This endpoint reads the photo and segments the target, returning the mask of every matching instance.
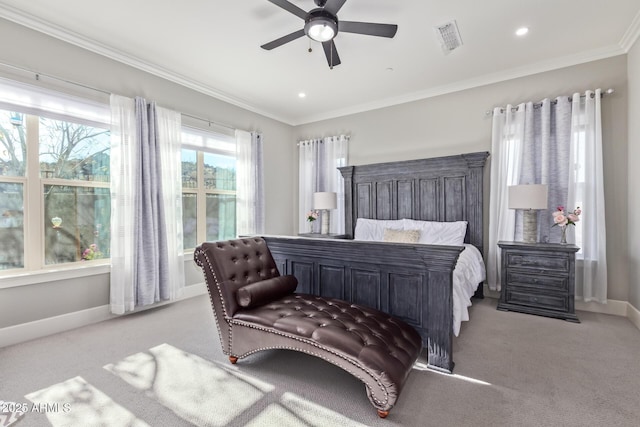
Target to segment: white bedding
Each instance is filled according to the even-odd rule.
[[[472,306],[471,299],[479,284],[485,281],[486,275],[485,265],[481,254],[477,248],[470,244],[462,244],[466,248],[461,252],[453,272],[453,334],[458,337],[462,321],[469,321],[468,307]],[[420,243],[422,244],[427,238],[432,245],[440,241],[445,242],[449,238],[444,238],[441,231],[443,226],[451,229],[450,237],[456,239],[460,238],[459,228],[461,224],[457,223],[439,223],[404,219],[398,220],[376,220],[357,218],[354,240],[377,241],[382,241],[385,228],[398,230],[409,229],[420,229],[423,233]],[[461,239],[465,237],[463,231]],[[453,243],[449,240],[448,245]],[[466,230],[466,221],[464,225]]]
[[[455,336],[458,336],[460,330],[461,322],[469,320],[468,307],[472,306],[471,299],[479,284],[485,281],[486,275],[485,267],[481,253],[474,245],[468,244],[464,244],[465,250],[461,252],[457,263],[453,273],[453,332]]]

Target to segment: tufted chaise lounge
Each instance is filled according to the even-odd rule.
[[[194,256],[196,262],[203,270],[215,316],[223,352],[228,355],[231,363],[258,351],[269,349],[286,349],[299,351],[318,357],[338,366],[364,382],[369,399],[381,417],[385,418],[396,402],[407,377],[422,348],[421,339],[418,333],[404,322],[379,311],[339,300],[294,293],[298,281],[292,276],[280,276],[266,243],[262,238],[247,238],[234,240],[204,243],[196,249]]]

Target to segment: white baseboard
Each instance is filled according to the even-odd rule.
[[[628,319],[639,329],[640,329],[640,310],[639,310],[632,305],[628,303],[627,315]]]
[[[602,304],[595,302],[591,302],[575,301],[575,308],[576,310],[592,312],[615,315],[626,317],[627,315],[627,309],[630,304],[626,301],[612,300],[608,299],[606,304]]]
[[[611,300],[607,300],[607,304],[602,304],[594,302],[590,302],[586,303],[581,301],[575,301],[575,309],[581,311],[593,312],[627,317],[639,330],[640,328],[640,311],[628,302],[627,301]],[[485,283],[484,292],[485,297],[500,299],[500,291],[491,291]]]
[[[3,347],[62,332],[117,317],[110,313],[109,305],[101,306],[12,326],[0,329],[0,348]],[[576,310],[589,311],[626,317],[640,330],[640,311],[626,301],[608,300],[607,304],[576,302]],[[207,293],[206,287],[203,282],[185,287],[182,300],[202,295]],[[500,294],[485,287],[485,296],[492,298],[499,298]],[[170,301],[145,307],[134,312],[138,312],[163,305],[170,304]]]
[[[62,332],[102,321],[111,319],[117,316],[110,313],[109,304],[56,316],[25,323],[7,327],[0,329],[0,348],[11,345]],[[206,294],[206,287],[203,283],[194,285],[186,286],[180,300]],[[157,307],[161,305],[170,304],[170,302],[164,302],[146,307],[136,312]]]

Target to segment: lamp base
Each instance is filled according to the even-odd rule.
[[[523,242],[528,243],[537,243],[537,210],[529,209],[523,211]]]
[[[322,211],[322,213],[321,234],[329,234],[330,224],[330,211],[326,209]]]

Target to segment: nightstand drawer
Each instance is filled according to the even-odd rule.
[[[508,287],[512,284],[517,285],[523,285],[535,287],[541,287],[553,290],[563,291],[568,289],[568,277],[565,275],[549,276],[537,274],[533,275],[530,272],[526,271],[507,269],[507,277]]]
[[[529,292],[525,289],[514,287],[508,287],[506,294],[506,302],[509,304],[514,304],[533,307],[540,309],[544,309],[555,310],[565,312],[568,308],[568,295],[550,293],[543,295]]]
[[[507,267],[515,267],[530,268],[545,271],[550,270],[568,272],[569,270],[569,257],[555,254],[554,255],[536,254],[529,254],[515,253],[511,252],[506,254],[507,258]]]

